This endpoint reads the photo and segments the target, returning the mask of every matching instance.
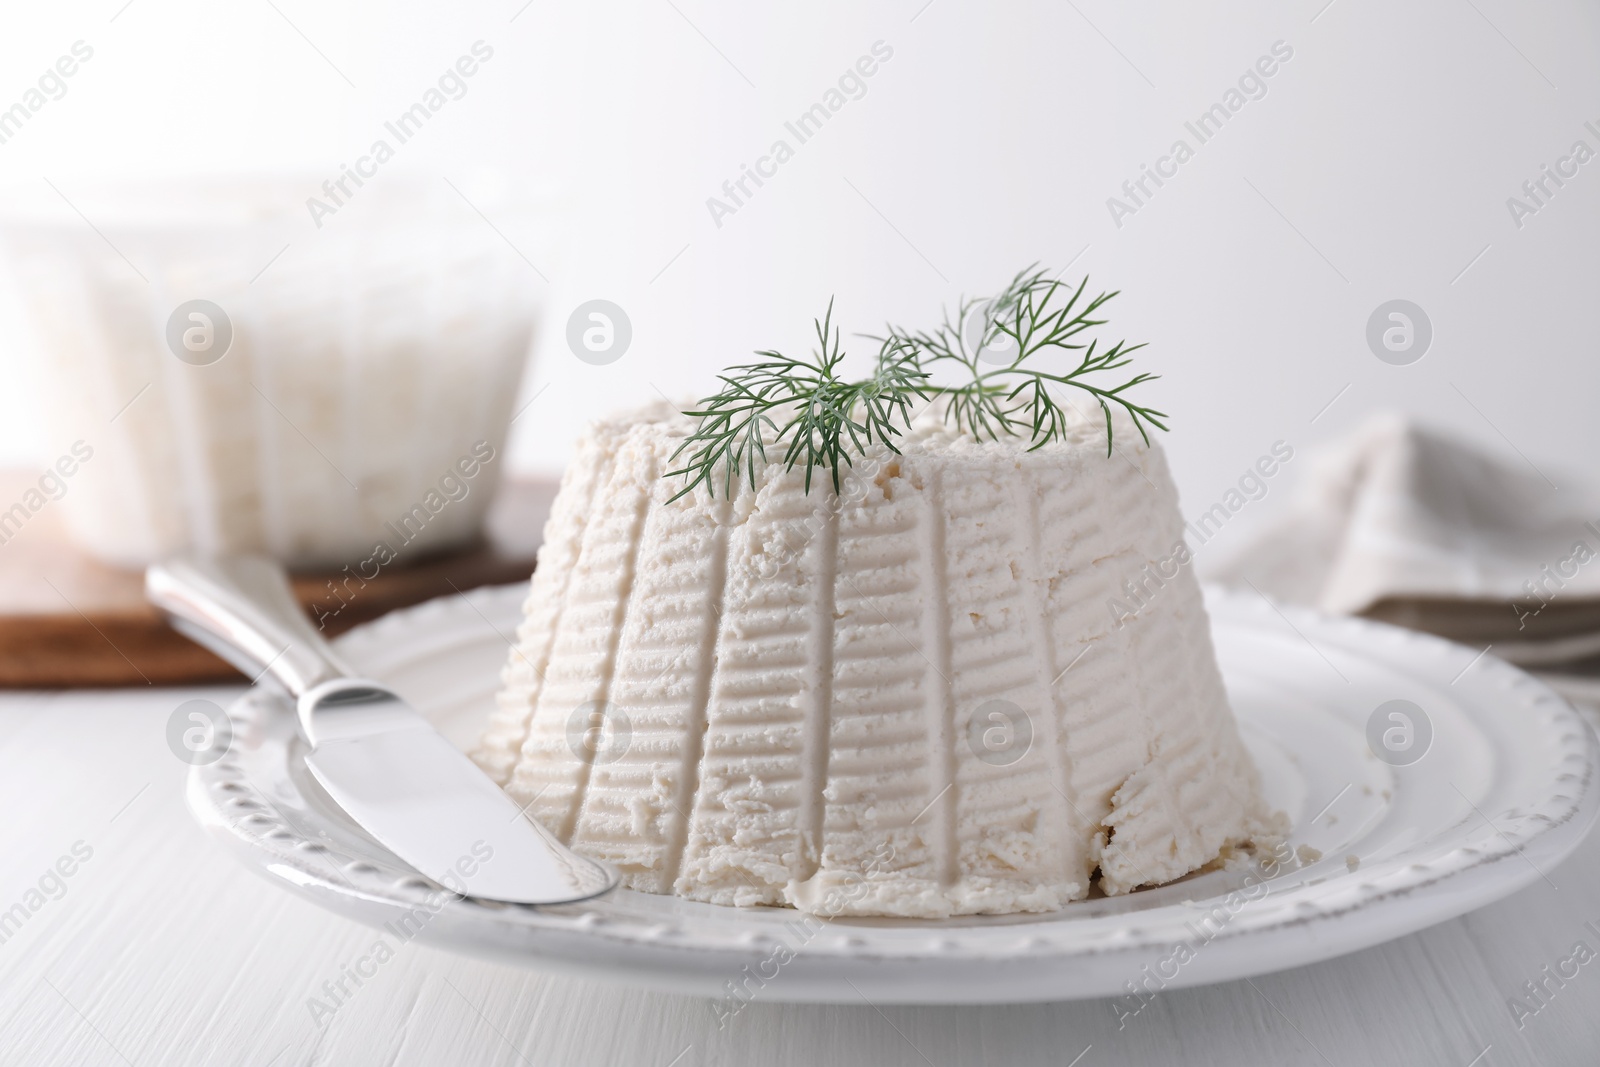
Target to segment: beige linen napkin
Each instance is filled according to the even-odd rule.
[[[1361,614],[1440,634],[1521,664],[1551,666],[1600,656],[1600,493],[1591,486],[1553,482],[1514,451],[1499,456],[1394,414],[1384,414],[1314,457],[1290,502],[1209,575],[1225,584],[1251,584],[1263,594],[1330,612]]]

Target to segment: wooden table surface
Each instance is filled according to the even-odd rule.
[[[291,896],[246,870],[192,824],[181,800],[186,769],[166,748],[164,725],[176,704],[199,695],[226,705],[238,688],[141,689],[0,694],[0,914],[27,896],[63,856],[93,850],[58,890],[49,878],[41,906],[19,927],[0,934],[0,1064],[11,1065],[470,1065],[870,1065],[874,1067],[977,1064],[1091,1067],[1114,1064],[1250,1065],[1592,1065],[1600,1062],[1600,957],[1583,968],[1518,1030],[1507,1001],[1583,942],[1600,951],[1584,922],[1600,923],[1600,836],[1522,894],[1412,936],[1332,961],[1218,986],[1167,992],[1122,1030],[1108,1001],[992,1007],[803,1006],[755,1002],[719,1032],[709,1002],[493,965],[408,943],[321,1026],[306,1002],[371,947],[376,933]]]

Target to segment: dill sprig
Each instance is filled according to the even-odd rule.
[[[1108,321],[1096,316],[1117,291],[1084,300],[1087,276],[1075,289],[1033,266],[1019,273],[994,298],[961,300],[953,322],[948,312],[936,330],[912,332],[891,326],[881,338],[871,377],[847,381],[838,372],[845,358],[838,329],[832,325],[833,304],[815,325],[818,347],[808,360],[768,350],[755,353],[762,361],[734,366],[718,377],[724,387],[685,415],[697,420],[695,431],[679,445],[672,458],[688,453],[684,465],[667,473],[688,479],[674,500],[703,485],[713,497],[718,483],[729,496],[741,475],[755,488],[768,443],[786,445],[782,460],[788,469],[805,463],[805,490],[809,493],[815,468],[827,468],[835,494],[841,490],[842,471],[875,442],[898,454],[895,438],[911,425],[913,402],[945,398],[945,422],[980,440],[1011,436],[1028,438],[1030,452],[1067,435],[1068,415],[1049,388],[1053,384],[1080,389],[1093,397],[1105,415],[1108,457],[1113,447],[1113,405],[1125,411],[1148,445],[1147,425],[1166,430],[1165,413],[1134,402],[1126,392],[1159,376],[1141,372],[1114,386],[1089,377],[1128,366],[1132,352],[1144,347],[1120,341],[1103,348],[1098,338],[1082,341],[1081,334]],[[1047,350],[1081,354],[1074,368],[1049,370],[1028,362]],[[955,383],[934,384],[933,369],[951,364]]]

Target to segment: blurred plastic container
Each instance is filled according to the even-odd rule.
[[[363,187],[317,228],[306,208],[307,197],[324,196],[318,179],[237,180],[72,190],[55,217],[12,218],[3,224],[12,264],[45,351],[54,388],[53,438],[82,439],[92,450],[62,501],[71,537],[83,548],[111,564],[136,567],[178,551],[259,551],[302,569],[404,559],[473,543],[500,476],[503,448],[544,287],[531,265],[448,184],[395,175]]]

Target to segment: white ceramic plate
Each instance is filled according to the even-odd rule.
[[[803,926],[792,909],[734,909],[621,890],[600,900],[542,909],[450,900],[358,831],[307,774],[290,709],[265,691],[251,691],[231,709],[236,736],[226,757],[191,774],[188,803],[200,822],[262,874],[336,912],[449,950],[675,991],[771,1000],[977,1003],[1124,996],[1129,1011],[1139,1006],[1127,983],[1151,990],[1239,978],[1331,958],[1440,922],[1534,884],[1578,844],[1596,816],[1595,751],[1581,717],[1547,687],[1498,660],[1434,638],[1374,623],[1275,608],[1259,598],[1210,591],[1208,598],[1222,670],[1249,746],[1263,770],[1270,802],[1288,813],[1305,862],[1286,864],[1264,885],[1239,872],[1215,871],[1123,897],[1085,900],[1054,914],[926,921],[837,919]],[[520,584],[444,599],[393,614],[341,638],[340,648],[360,669],[393,684],[462,747],[470,746],[485,721],[524,594]],[[1374,756],[1366,733],[1375,709],[1394,699],[1422,708],[1433,736],[1424,757],[1397,767]]]

